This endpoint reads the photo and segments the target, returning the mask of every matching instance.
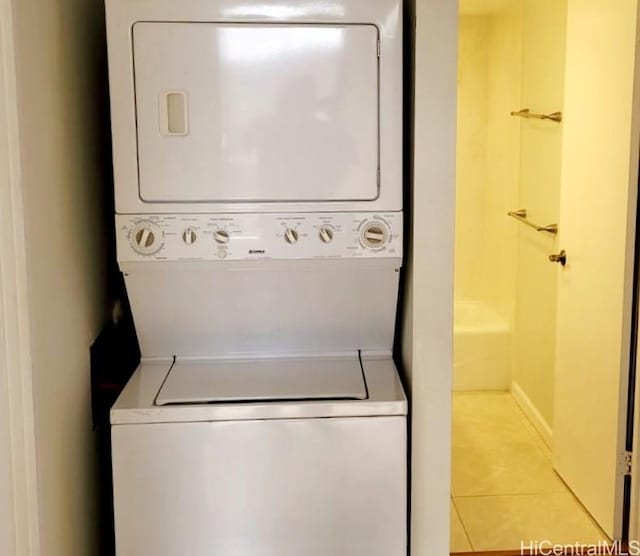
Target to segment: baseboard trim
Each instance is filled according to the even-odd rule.
[[[527,418],[542,437],[545,443],[551,450],[552,447],[553,437],[552,429],[522,388],[516,381],[511,384],[511,393],[514,399]]]

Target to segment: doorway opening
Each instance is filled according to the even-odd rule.
[[[635,224],[638,157],[638,127],[633,117],[637,1],[626,2],[624,10],[605,2],[572,3],[565,0],[461,0],[459,26],[458,111],[451,527],[451,552],[536,549],[536,543],[597,545],[628,537],[628,508],[634,503],[627,466],[630,453],[634,385],[629,382],[632,359]],[[613,105],[613,114],[595,115],[588,107]]]

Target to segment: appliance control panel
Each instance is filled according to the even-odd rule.
[[[398,258],[402,256],[402,212],[376,213],[342,213],[226,214],[116,215],[118,260],[122,262],[150,260],[164,261],[209,260],[304,259],[331,258]]]

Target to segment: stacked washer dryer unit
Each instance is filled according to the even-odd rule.
[[[114,157],[118,262],[125,277],[143,360],[111,411],[117,555],[122,556],[341,556],[404,556],[406,552],[406,399],[391,357],[402,250],[402,19],[401,0],[106,0]]]

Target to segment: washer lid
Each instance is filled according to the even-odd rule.
[[[345,399],[364,400],[369,398],[359,357],[355,355],[350,357],[242,359],[223,359],[202,361],[188,360],[176,360],[158,394],[155,401],[155,405],[291,400],[324,400]]]

